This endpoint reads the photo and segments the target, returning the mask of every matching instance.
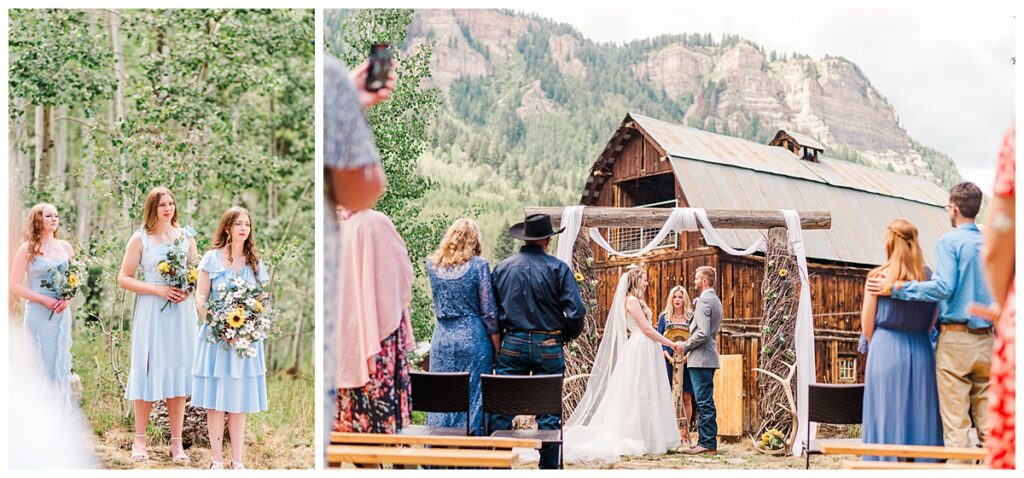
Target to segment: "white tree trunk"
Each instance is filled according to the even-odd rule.
[[[53,125],[52,116],[52,107],[36,105],[35,132],[35,164],[34,179],[36,191],[40,191],[45,187],[50,175],[53,157],[53,144],[52,129]]]
[[[53,175],[59,186],[59,190],[64,191],[67,187],[67,173],[68,159],[69,137],[68,117],[69,109],[65,104],[57,108],[57,121],[54,127],[55,131],[54,156],[55,161]]]

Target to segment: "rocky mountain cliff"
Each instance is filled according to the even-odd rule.
[[[778,129],[791,129],[814,137],[826,147],[826,156],[925,177],[946,188],[961,178],[950,157],[915,142],[900,125],[897,113],[853,62],[835,56],[816,59],[797,53],[777,53],[733,35],[714,39],[710,34],[683,32],[618,45],[592,42],[570,26],[535,16],[506,10],[417,10],[402,48],[406,54],[432,42],[430,86],[440,88],[446,101],[431,127],[432,145],[420,160],[419,170],[438,184],[424,200],[423,214],[466,215],[477,218],[483,233],[485,256],[495,259],[493,246],[505,238],[507,224],[521,220],[525,205],[558,206],[578,203],[589,169],[627,112],[635,113],[767,144]]]
[[[764,141],[778,129],[794,130],[814,137],[827,147],[826,155],[924,177],[946,186],[959,176],[949,158],[916,145],[899,123],[896,111],[853,63],[840,57],[827,57],[817,60],[798,54],[779,55],[738,37],[715,39],[706,34],[683,33],[617,46],[592,42],[570,27],[537,17],[496,10],[419,10],[416,15],[406,47],[413,50],[426,40],[436,43],[432,62],[433,84],[447,93],[456,81],[472,83],[502,75],[504,85],[515,86],[512,98],[502,93],[503,100],[519,103],[515,111],[520,122],[544,114],[563,115],[566,122],[574,114],[572,103],[559,95],[562,88],[565,94],[604,97],[618,93],[621,85],[610,84],[589,89],[586,81],[597,69],[614,68],[628,72],[635,80],[665,95],[668,103],[675,103],[682,113],[681,117],[661,117],[699,128]],[[628,111],[636,111],[640,105],[627,104],[614,114],[616,122]],[[598,132],[599,143],[613,132],[609,129]],[[566,160],[592,162],[594,155]],[[613,58],[626,61],[615,65],[606,61]],[[530,62],[547,62],[546,68]]]

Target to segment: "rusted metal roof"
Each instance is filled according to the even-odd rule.
[[[766,145],[734,137],[712,133],[630,113],[623,121],[623,125],[634,120],[637,127],[662,148],[670,158],[696,160],[829,185],[839,188],[846,188],[938,206],[946,206],[948,193],[925,179],[877,169],[819,156],[819,163],[802,160],[783,147]],[[735,188],[746,187],[741,183],[736,183]]]
[[[917,226],[926,262],[934,268],[934,246],[941,235],[951,230],[947,214],[940,206],[829,184],[822,180],[796,178],[708,161],[671,157],[671,164],[690,207],[734,209],[768,209],[829,210],[832,214],[832,227],[828,230],[808,230],[803,232],[807,257],[849,263],[876,265],[885,261],[884,233],[890,221],[903,217]],[[764,231],[718,230],[724,241],[733,248],[745,248],[759,237]],[[705,240],[711,245],[719,245],[705,235]],[[835,174],[846,174],[841,168],[836,168]]]

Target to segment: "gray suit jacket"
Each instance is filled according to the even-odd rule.
[[[713,290],[709,290],[699,296],[695,305],[693,318],[689,326],[690,337],[683,345],[687,360],[687,367],[694,368],[720,368],[719,357],[717,350],[717,338],[723,318],[723,308],[720,300]]]

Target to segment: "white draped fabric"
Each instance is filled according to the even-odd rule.
[[[799,423],[806,424],[808,415],[807,404],[808,384],[816,382],[815,370],[813,319],[805,251],[798,212],[792,210],[782,210],[786,220],[789,240],[797,259],[800,274],[801,286],[795,330],[795,343],[797,362],[797,402]],[[698,219],[706,235],[722,250],[732,255],[746,255],[767,250],[764,235],[744,250],[737,250],[728,245],[711,224],[704,208],[673,208],[669,218],[653,240],[637,252],[619,253],[601,235],[597,228],[589,228],[589,238],[612,255],[629,258],[639,257],[653,249],[671,232],[697,231]],[[565,229],[561,236],[555,256],[573,268],[572,251],[582,225],[582,217],[585,206],[570,206],[563,211],[561,224]],[[805,426],[799,426],[792,451],[795,456],[800,456],[805,444],[815,436],[816,427],[812,428],[808,438]]]
[[[797,406],[799,424],[808,424],[808,385],[816,382],[816,369],[814,349],[814,330],[809,281],[802,230],[798,213],[793,210],[783,210],[787,225],[788,239],[796,257],[800,275],[801,287],[795,329],[795,343],[797,364]],[[811,429],[809,438],[807,434],[807,427],[802,425],[798,427],[792,451],[793,455],[799,457],[806,444],[816,433],[816,424]]]

